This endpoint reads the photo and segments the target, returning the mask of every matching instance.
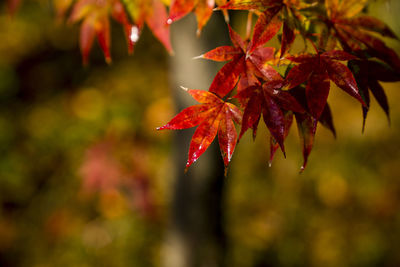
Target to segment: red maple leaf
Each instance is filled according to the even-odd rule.
[[[283,138],[286,139],[286,138],[289,133],[289,131],[293,121],[293,112],[291,111],[285,111],[284,109],[283,113],[284,129]],[[276,139],[272,136],[270,138],[270,151],[269,166],[271,167],[274,156],[280,145]]]
[[[133,48],[133,43],[129,37],[132,26],[129,22],[123,6],[118,0],[114,0],[110,1],[106,0],[78,0],[75,4],[69,18],[70,22],[77,22],[82,20],[80,35],[80,46],[84,65],[88,64],[89,54],[96,36],[103,51],[106,62],[111,63],[111,57],[110,50],[111,42],[110,31],[109,12],[111,11],[112,16],[120,23],[123,25],[127,36],[129,52],[131,52]]]
[[[353,73],[358,85],[359,90],[361,95],[363,99],[367,106],[362,106],[363,114],[363,126],[362,130],[364,131],[367,114],[370,106],[370,91],[374,97],[379,105],[384,111],[390,123],[389,108],[388,100],[384,90],[378,81],[389,82],[393,82],[400,81],[400,73],[395,71],[387,65],[383,63],[371,60],[353,60],[349,62],[349,67]]]
[[[295,114],[297,126],[302,147],[303,159],[304,159],[303,163],[301,167],[301,173],[305,168],[307,164],[309,155],[312,149],[315,137],[317,126],[317,121],[314,117],[307,114]]]
[[[276,70],[266,63],[274,58],[274,49],[261,46],[272,38],[279,30],[281,23],[276,16],[267,26],[264,20],[258,20],[255,27],[255,32],[251,41],[245,41],[234,31],[229,26],[229,31],[233,46],[226,46],[218,47],[200,56],[200,58],[210,59],[216,61],[224,61],[231,60],[218,72],[211,85],[209,91],[213,92],[221,97],[225,97],[235,86],[239,80],[237,98],[244,108],[244,112],[242,126],[239,139],[249,128],[253,128],[253,137],[255,137],[257,128],[261,114],[273,138],[281,147],[284,152],[285,125],[284,110],[293,110],[299,112],[304,112],[304,110],[288,92],[281,90],[284,84],[284,80]],[[260,81],[267,80],[262,86]],[[256,30],[265,27],[267,30]]]
[[[251,86],[241,91],[236,97],[243,103],[245,103],[241,132],[240,131],[239,139],[249,128],[253,128],[253,138],[255,138],[257,127],[262,113],[263,119],[270,132],[272,137],[281,148],[284,154],[285,154],[283,141],[287,135],[287,124],[285,116],[285,111],[294,111],[299,113],[303,113],[305,112],[303,108],[289,92],[281,90],[284,80],[280,77],[272,81],[266,82],[262,85]]]
[[[303,113],[294,113],[290,111],[285,111],[284,114],[285,129],[284,136],[286,138],[289,132],[291,126],[293,122],[293,115],[295,115],[299,136],[301,142],[303,157],[303,163],[301,168],[301,172],[304,171],[308,161],[308,158],[311,152],[313,145],[317,127],[317,122],[321,123],[324,126],[330,130],[336,138],[336,132],[333,123],[332,116],[329,105],[327,104],[321,116],[318,121],[311,115],[307,112]],[[270,139],[270,154],[269,165],[271,166],[274,156],[279,146],[278,142],[272,137]]]
[[[303,157],[303,163],[301,168],[301,172],[304,171],[308,161],[308,158],[311,152],[313,146],[318,122],[331,131],[334,137],[336,137],[336,133],[335,128],[333,122],[331,111],[328,103],[326,104],[322,113],[318,120],[317,120],[311,115],[309,110],[307,107],[306,92],[305,88],[300,87],[296,87],[288,91],[301,107],[303,107],[303,112],[299,112],[293,111],[283,110],[284,118],[284,123],[285,127],[284,132],[284,139],[288,134],[291,126],[293,122],[293,115],[296,119],[296,122],[300,140],[301,142]],[[279,148],[279,143],[271,136],[270,141],[270,154],[269,165],[271,166],[276,150]]]
[[[325,0],[327,15],[325,22],[331,32],[332,30],[333,35],[327,34],[327,39],[333,36],[339,40],[344,50],[350,52],[354,52],[358,55],[366,58],[372,56],[376,57],[389,64],[394,68],[400,68],[400,59],[398,55],[382,41],[370,33],[372,32],[377,33],[383,36],[397,39],[396,35],[393,32],[385,23],[373,17],[365,15],[358,15],[366,5],[367,1],[365,0],[348,0],[344,1],[334,0]]]
[[[198,29],[197,34],[199,35],[202,29],[208,21],[212,14],[216,2],[218,5],[225,4],[225,0],[216,1],[214,0],[172,0],[169,12],[169,16],[166,23],[170,24],[182,18],[188,14],[193,11],[196,16],[198,24]],[[227,13],[224,13],[225,17],[227,21]]]
[[[173,53],[172,47],[170,41],[170,32],[169,27],[166,23],[168,16],[166,8],[163,3],[159,0],[137,0],[139,9],[138,14],[136,16],[130,12],[133,18],[135,23],[141,31],[145,23],[149,27],[153,34],[164,46],[169,53]]]
[[[326,104],[318,120],[317,120],[311,115],[310,111],[307,107],[306,89],[302,87],[297,87],[289,91],[303,107],[307,111],[304,113],[298,113],[294,112],[295,117],[298,131],[302,147],[303,159],[303,163],[301,168],[301,172],[304,171],[308,161],[308,158],[311,152],[314,142],[318,122],[323,126],[330,130],[336,139],[336,131],[334,126],[333,121],[331,110],[329,105],[327,102]]]
[[[106,62],[111,63],[111,57],[110,50],[111,42],[109,14],[123,26],[128,44],[128,52],[133,53],[133,47],[139,38],[141,30],[146,22],[156,37],[161,41],[168,51],[172,52],[172,48],[169,39],[169,27],[164,22],[167,16],[165,6],[159,0],[143,1],[140,2],[140,14],[135,21],[135,25],[131,23],[124,6],[119,0],[78,0],[74,5],[69,18],[69,22],[75,22],[82,21],[80,33],[80,46],[84,65],[88,63],[89,56],[95,37],[97,38],[105,57]]]
[[[273,80],[280,77],[279,73],[271,66],[266,63],[274,58],[274,48],[268,47],[261,47],[261,45],[267,42],[276,34],[280,27],[280,22],[276,20],[268,25],[269,34],[267,35],[259,36],[257,32],[253,36],[252,43],[257,43],[258,46],[251,50],[251,45],[245,41],[229,26],[229,30],[230,36],[233,46],[224,46],[218,47],[198,57],[217,61],[230,61],[224,65],[216,75],[209,89],[209,91],[214,93],[223,98],[235,87],[240,77],[240,82],[238,86],[238,91],[240,91],[251,85],[254,85],[258,82],[257,77],[261,77],[269,80]]]
[[[317,119],[320,117],[326,104],[330,88],[330,79],[340,88],[366,106],[360,95],[357,84],[351,71],[343,64],[337,61],[343,61],[355,59],[355,57],[343,51],[333,50],[320,54],[319,52],[316,54],[306,54],[298,56],[288,56],[287,58],[292,61],[300,64],[295,66],[291,69],[286,77],[286,86],[288,89],[293,88],[307,81],[306,94],[307,104],[311,114]]]
[[[299,11],[312,5],[298,0],[255,0],[249,1],[233,0],[224,5],[220,6],[219,9],[224,10],[230,9],[231,10],[246,10],[253,11],[259,14],[259,17],[256,25],[254,28],[254,34],[255,34],[262,38],[253,41],[249,50],[251,51],[262,43],[263,36],[268,36],[270,31],[266,26],[270,24],[272,21],[277,20],[281,21],[280,26],[283,24],[283,28],[281,42],[280,57],[282,58],[294,41],[295,37],[295,30],[297,29],[301,32],[305,32],[302,25],[305,19],[305,17],[301,15]]]
[[[188,90],[187,92],[196,100],[201,104],[189,107],[183,110],[164,126],[158,128],[158,130],[169,129],[173,130],[190,128],[196,126],[198,126],[192,138],[189,149],[189,154],[186,169],[188,169],[207,149],[218,134],[218,140],[225,167],[227,167],[232,157],[237,141],[237,133],[233,122],[241,123],[242,112],[236,106],[223,100],[216,95],[210,92],[199,90]]]

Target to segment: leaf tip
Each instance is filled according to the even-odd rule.
[[[387,112],[385,111],[388,122],[388,125],[390,128],[391,124],[391,120],[390,115],[388,111]]]
[[[369,108],[369,107],[365,101],[361,98],[360,97],[360,101],[363,107],[368,108]]]
[[[364,134],[365,130],[366,121],[365,118],[363,120],[362,129],[361,133]]]
[[[188,172],[189,168],[196,160],[192,160],[188,159],[186,163],[186,165],[184,171],[185,174]]]
[[[300,174],[302,174],[303,173],[305,169],[305,165],[301,166],[299,173]]]
[[[224,177],[227,178],[228,174],[228,166],[224,166]]]
[[[285,148],[283,142],[284,141],[280,142],[279,141],[279,145],[283,154],[283,155],[286,160],[286,153]]]
[[[197,56],[196,56],[191,59],[193,60],[200,59],[204,58],[204,54],[201,55]]]
[[[252,131],[253,129],[252,136],[253,142],[255,142],[257,133],[257,129],[258,128],[254,127],[253,127]]]

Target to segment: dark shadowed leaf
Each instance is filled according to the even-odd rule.
[[[382,35],[383,36],[398,39],[394,32],[384,23],[378,19],[370,16],[364,15],[362,15],[350,20],[350,24],[354,26],[358,26],[367,30],[376,32]]]
[[[313,71],[314,65],[315,67],[314,62],[309,62],[311,63],[306,63],[294,66],[291,69],[286,77],[285,82],[285,87],[289,89],[296,87],[305,82],[308,80],[310,76]]]
[[[308,162],[308,158],[313,146],[316,131],[317,125],[317,121],[313,117],[306,114],[295,114],[297,126],[302,147],[303,153],[303,163],[301,169],[301,173],[305,169]]]
[[[293,112],[289,111],[284,111],[284,117],[285,125],[284,138],[286,139],[293,121]],[[270,151],[269,166],[271,166],[276,152],[279,147],[279,145],[277,141],[271,136],[270,139]]]
[[[377,80],[371,79],[369,79],[368,82],[369,87],[371,91],[378,103],[384,111],[386,113],[389,123],[390,123],[389,105],[388,102],[387,97],[384,91],[384,90]]]
[[[332,133],[335,138],[336,138],[336,131],[334,126],[333,119],[330,107],[328,103],[327,103],[318,121],[325,127],[329,129]]]
[[[320,117],[325,107],[329,93],[330,87],[329,77],[327,73],[323,71],[314,71],[311,75],[307,83],[306,90],[306,94],[307,104],[310,111],[312,115],[316,118]]]
[[[295,39],[296,34],[295,36],[294,28],[293,28],[287,24],[289,23],[284,23],[283,26],[282,38],[281,43],[280,57],[282,58],[288,50],[289,48],[293,43]]]
[[[387,37],[397,38],[391,29],[384,23],[378,19],[369,16],[361,15],[355,17],[363,8],[367,2],[366,0],[360,1],[340,1],[326,0],[326,6],[328,18],[326,20],[327,25],[332,31],[333,36],[339,40],[345,50],[355,53],[365,58],[372,56],[376,57],[386,62],[394,68],[400,68],[400,59],[394,50],[386,46],[384,42],[369,33],[371,32],[375,32]]]
[[[285,134],[285,120],[283,112],[276,102],[268,95],[264,94],[265,103],[264,107],[262,111],[264,121],[268,128],[272,136],[277,142],[281,148],[281,149],[285,156],[284,142]]]
[[[329,77],[337,86],[350,95],[358,100],[361,104],[365,105],[359,93],[358,87],[353,75],[351,71],[343,64],[339,62],[336,62],[332,61],[327,64],[326,64]]]
[[[321,115],[325,107],[330,88],[330,84],[329,79],[333,81],[336,85],[356,99],[364,105],[365,105],[358,90],[357,83],[351,71],[343,64],[335,60],[344,60],[353,59],[355,57],[343,51],[334,50],[319,54],[313,55],[309,54],[305,54],[298,56],[288,56],[288,59],[299,64],[291,68],[285,79],[284,87],[289,89],[298,86],[307,81],[306,92],[307,105],[311,114],[318,119]]]

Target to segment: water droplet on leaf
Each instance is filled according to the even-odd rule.
[[[137,26],[132,26],[129,38],[130,38],[131,42],[136,43],[138,41],[139,37],[139,30]]]

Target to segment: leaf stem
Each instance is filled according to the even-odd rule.
[[[246,32],[246,39],[249,40],[250,40],[251,33],[252,27],[252,21],[253,13],[254,12],[250,11],[249,10],[247,19]]]

